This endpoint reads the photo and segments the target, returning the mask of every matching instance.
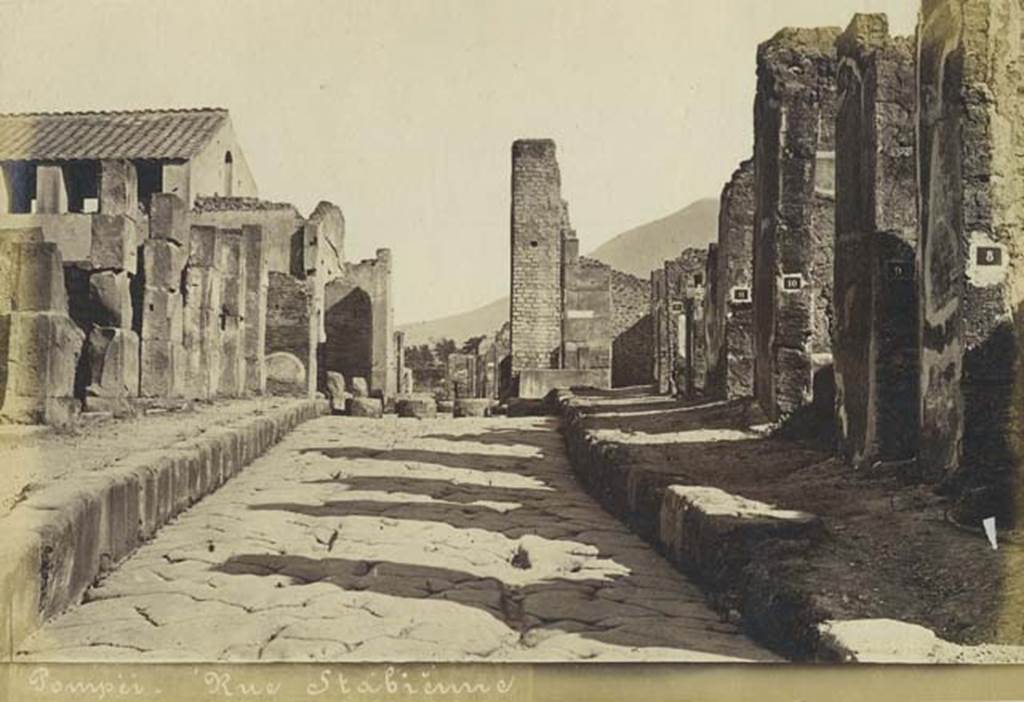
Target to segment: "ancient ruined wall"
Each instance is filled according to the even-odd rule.
[[[753,318],[752,302],[754,205],[754,167],[752,159],[741,163],[723,189],[720,200],[714,292],[709,292],[709,308],[714,311],[707,321],[708,339],[709,378],[712,382],[711,394],[731,399],[752,396],[754,381]]]
[[[654,377],[658,392],[663,394],[671,391],[671,365],[668,353],[667,330],[669,305],[664,267],[652,271],[651,276],[650,312],[651,316]]]
[[[837,42],[839,101],[836,132],[835,334],[834,345],[838,452],[855,466],[869,465],[878,460],[906,460],[916,451],[918,376],[917,296],[914,274],[914,261],[917,237],[915,138],[915,76],[911,40],[904,38],[890,39],[885,15],[857,15]]]
[[[394,399],[398,387],[394,346],[393,311],[391,296],[391,255],[389,249],[378,249],[376,258],[346,264],[342,275],[325,286],[323,302],[323,327],[319,343],[319,372],[322,377],[328,371],[340,372],[348,379],[362,376],[367,380],[371,393],[386,400]]]
[[[707,361],[705,365],[705,376],[702,380],[705,394],[717,396],[721,393],[722,380],[717,377],[721,365],[717,359],[722,346],[721,338],[716,339],[716,334],[720,334],[719,327],[725,325],[719,323],[719,311],[715,304],[718,299],[718,244],[714,243],[708,245],[708,260],[705,266],[705,295],[701,301],[703,320],[699,332],[703,339]]]
[[[666,306],[662,309],[665,316],[662,355],[666,361],[670,387],[675,393],[690,394],[703,391],[707,365],[703,328],[703,301],[707,260],[707,249],[687,248],[676,258],[665,262],[664,273]]]
[[[921,242],[919,246],[922,344],[920,464],[935,477],[943,477],[959,467],[967,485],[988,488],[977,493],[992,501],[978,516],[1012,513],[1022,424],[1020,413],[1020,364],[1021,300],[1024,296],[1024,278],[1021,274],[1024,169],[1024,116],[1021,103],[1022,9],[1018,2],[974,0],[929,0],[923,3],[919,32],[919,170]]]
[[[773,420],[811,402],[815,368],[828,362],[831,346],[833,246],[835,82],[836,65],[834,43],[840,31],[836,28],[811,29],[784,29],[759,47],[757,59],[758,82],[755,103],[755,214],[754,253],[755,391],[762,408]]]
[[[306,388],[316,384],[315,376],[311,382],[308,376],[316,373],[319,322],[314,316],[314,283],[313,279],[297,278],[283,272],[273,271],[268,274],[268,298],[265,341],[265,355],[284,353],[290,354],[302,363]]]
[[[568,254],[563,259],[563,304],[561,368],[580,370],[589,369],[606,369],[610,376],[613,336],[612,321],[611,268],[597,261]]]
[[[304,273],[302,262],[304,220],[294,206],[284,203],[269,202],[255,198],[235,197],[199,197],[191,214],[192,224],[213,226],[229,229],[240,229],[246,225],[259,225],[263,232],[268,270],[300,276]]]
[[[511,370],[513,386],[523,368],[556,368],[562,328],[561,252],[565,215],[560,193],[560,174],[555,155],[555,143],[550,140],[517,140],[512,147],[511,270]]]
[[[651,384],[654,378],[652,334],[653,328],[650,310],[651,282],[611,268],[612,328],[612,386],[617,387]]]
[[[447,359],[446,374],[446,394],[449,399],[473,398],[477,396],[477,367],[478,359],[476,354],[468,353],[451,353]]]

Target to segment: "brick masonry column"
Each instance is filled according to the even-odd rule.
[[[561,345],[562,300],[561,279],[562,230],[564,226],[564,209],[560,193],[560,174],[556,158],[556,144],[550,139],[517,140],[512,146],[512,191],[511,224],[512,271],[511,278],[511,368],[513,389],[522,370],[533,368],[553,368]]]

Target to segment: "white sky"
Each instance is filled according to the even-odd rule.
[[[887,11],[893,33],[912,34],[918,6],[917,0],[548,0],[368,0],[356,2],[304,0],[32,0],[0,3],[0,112],[216,105],[227,107],[264,198],[294,202],[306,214],[323,198],[341,205],[347,218],[349,258],[369,257],[381,245],[393,249],[396,320],[401,323],[463,311],[508,293],[510,144],[519,137],[551,137],[557,141],[566,200],[584,252],[628,228],[665,215],[701,197],[716,196],[736,164],[751,152],[755,46],[783,26],[846,25],[853,11]]]

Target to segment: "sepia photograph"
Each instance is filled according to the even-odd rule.
[[[1024,699],[1024,276],[1024,0],[0,0],[0,700],[386,699],[521,700]]]

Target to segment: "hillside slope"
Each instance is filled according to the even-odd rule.
[[[667,216],[631,229],[614,237],[587,255],[622,271],[648,280],[651,270],[662,265],[664,260],[677,257],[682,249],[689,247],[705,247],[717,238],[718,200],[709,198],[696,201],[684,208]],[[451,338],[460,343],[473,336],[493,333],[508,319],[509,297],[503,297],[474,310],[431,320],[400,325],[398,329],[406,332],[406,345],[416,345],[442,338]]]

